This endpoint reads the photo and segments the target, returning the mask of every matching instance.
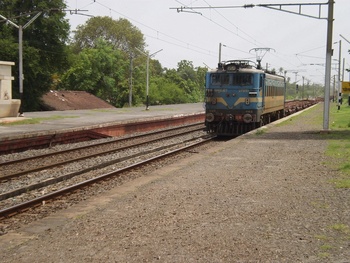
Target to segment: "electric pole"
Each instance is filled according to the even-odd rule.
[[[1,15],[0,16],[3,19],[11,25],[17,28],[19,32],[19,93],[21,102],[19,112],[19,116],[23,116],[23,108],[22,104],[23,96],[23,81],[24,77],[23,72],[23,30],[27,28],[32,22],[40,16],[42,12],[40,11],[24,25],[25,26],[15,24],[14,22]]]

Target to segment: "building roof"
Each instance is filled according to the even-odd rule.
[[[115,107],[103,100],[87,92],[83,91],[61,91],[51,90],[42,96],[43,108],[46,110],[55,110],[59,111],[70,110],[92,109],[111,108],[115,108]]]

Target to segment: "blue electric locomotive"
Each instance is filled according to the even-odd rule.
[[[218,64],[218,69],[207,72],[206,77],[206,97],[205,101],[206,115],[205,123],[207,132],[223,136],[234,136],[242,134],[278,119],[284,116],[284,107],[286,90],[284,77],[263,70],[253,62],[246,60],[233,60]]]

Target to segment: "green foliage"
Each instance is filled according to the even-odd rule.
[[[205,87],[205,77],[207,72],[207,68],[203,67],[198,67],[196,68],[197,78],[197,83],[198,91],[197,91],[199,95],[198,101],[195,102],[201,101],[204,101]]]
[[[134,26],[126,19],[120,18],[119,20],[115,20],[111,18],[106,16],[102,17],[99,16],[91,18],[83,25],[78,26],[77,30],[74,36],[73,45],[75,51],[78,52],[82,51],[85,48],[94,48],[98,42],[99,39],[102,39],[110,43],[113,48],[121,50],[125,52],[129,52],[137,48],[143,50],[145,45],[144,39],[143,35],[139,29]]]
[[[67,66],[67,59],[65,50],[66,46],[65,42],[68,38],[69,32],[69,24],[65,17],[65,12],[61,11],[52,11],[52,9],[65,9],[65,4],[63,0],[51,0],[51,1],[37,0],[27,1],[17,0],[1,1],[0,6],[2,11],[2,15],[9,19],[15,24],[24,26],[39,12],[43,13],[23,30],[23,65],[24,81],[22,106],[24,110],[36,110],[40,109],[40,97],[49,90],[52,83],[52,75],[56,73],[63,72]],[[18,41],[18,29],[10,24],[0,23],[1,40],[0,41],[0,60],[13,61],[19,66]],[[13,84],[13,98],[19,97],[19,91],[18,66],[13,68],[13,74],[15,77]],[[29,13],[33,15],[22,15]]]
[[[165,78],[174,83],[182,90],[183,90],[186,95],[187,99],[181,103],[192,102],[196,102],[203,101],[204,95],[204,88],[205,74],[206,70],[203,68],[199,68],[195,69],[191,61],[182,60],[178,64],[178,70],[171,69],[166,71]]]
[[[146,78],[141,77],[142,74],[136,69],[140,67],[144,68],[145,58],[141,59],[135,59],[135,54],[140,53],[135,49],[144,50],[145,43],[144,37],[140,30],[131,24],[128,20],[124,19],[115,20],[109,17],[93,17],[87,21],[84,25],[79,26],[75,34],[72,45],[73,52],[77,54],[77,60],[80,61],[80,66],[74,62],[75,69],[71,69],[69,73],[64,76],[65,88],[70,89],[74,89],[79,82],[73,78],[78,78],[77,72],[85,71],[84,75],[86,79],[80,89],[86,90],[118,107],[122,107],[128,104],[131,75],[132,74],[132,104],[137,105],[145,102],[145,95],[142,91],[144,83]],[[118,58],[114,58],[108,62],[109,66],[101,60],[94,58],[96,54],[94,56],[90,55],[84,59],[83,57],[86,56],[87,50],[96,50],[103,58],[109,54],[119,54]],[[151,61],[151,68],[150,72],[155,69],[161,71],[161,65]],[[101,49],[101,42],[108,46],[108,50]],[[67,80],[68,74],[70,79],[68,85]],[[94,88],[97,84],[100,88]],[[132,54],[133,59],[129,60]],[[132,69],[132,73],[130,68],[130,62]],[[85,70],[90,67],[90,71]],[[101,63],[101,65],[94,65]]]
[[[323,97],[324,93],[324,87],[320,85],[316,84],[305,83],[303,88],[303,86],[299,84],[299,87],[297,91],[296,87],[296,83],[292,83],[288,82],[286,84],[286,91],[287,99],[291,100],[304,98],[303,99],[322,97]]]
[[[124,73],[128,67],[127,62],[123,57],[120,51],[116,50],[108,43],[101,39],[95,42],[97,43],[94,48],[85,49],[77,55],[76,60],[71,67],[62,77],[61,87],[63,88],[77,90],[83,90],[91,93],[113,105],[117,105],[118,100],[125,95],[125,86],[123,85]]]
[[[174,83],[170,81],[170,80],[163,77],[159,77],[153,79],[150,89],[150,105],[169,104],[176,104],[185,103],[189,102],[186,93],[178,86]]]
[[[180,82],[180,86],[186,93],[188,97],[190,102],[197,102],[201,99],[201,95],[204,94],[204,89],[202,94],[202,92],[199,85],[199,81],[197,73],[195,70],[191,61],[183,60],[178,63],[178,67],[177,72],[181,80]]]

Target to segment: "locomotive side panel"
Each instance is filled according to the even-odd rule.
[[[264,105],[263,120],[265,116],[264,123],[270,123],[266,119],[266,117],[270,117],[273,120],[278,119],[284,116],[284,108],[286,91],[284,79],[278,76],[271,75],[267,73],[265,78],[264,99]]]

